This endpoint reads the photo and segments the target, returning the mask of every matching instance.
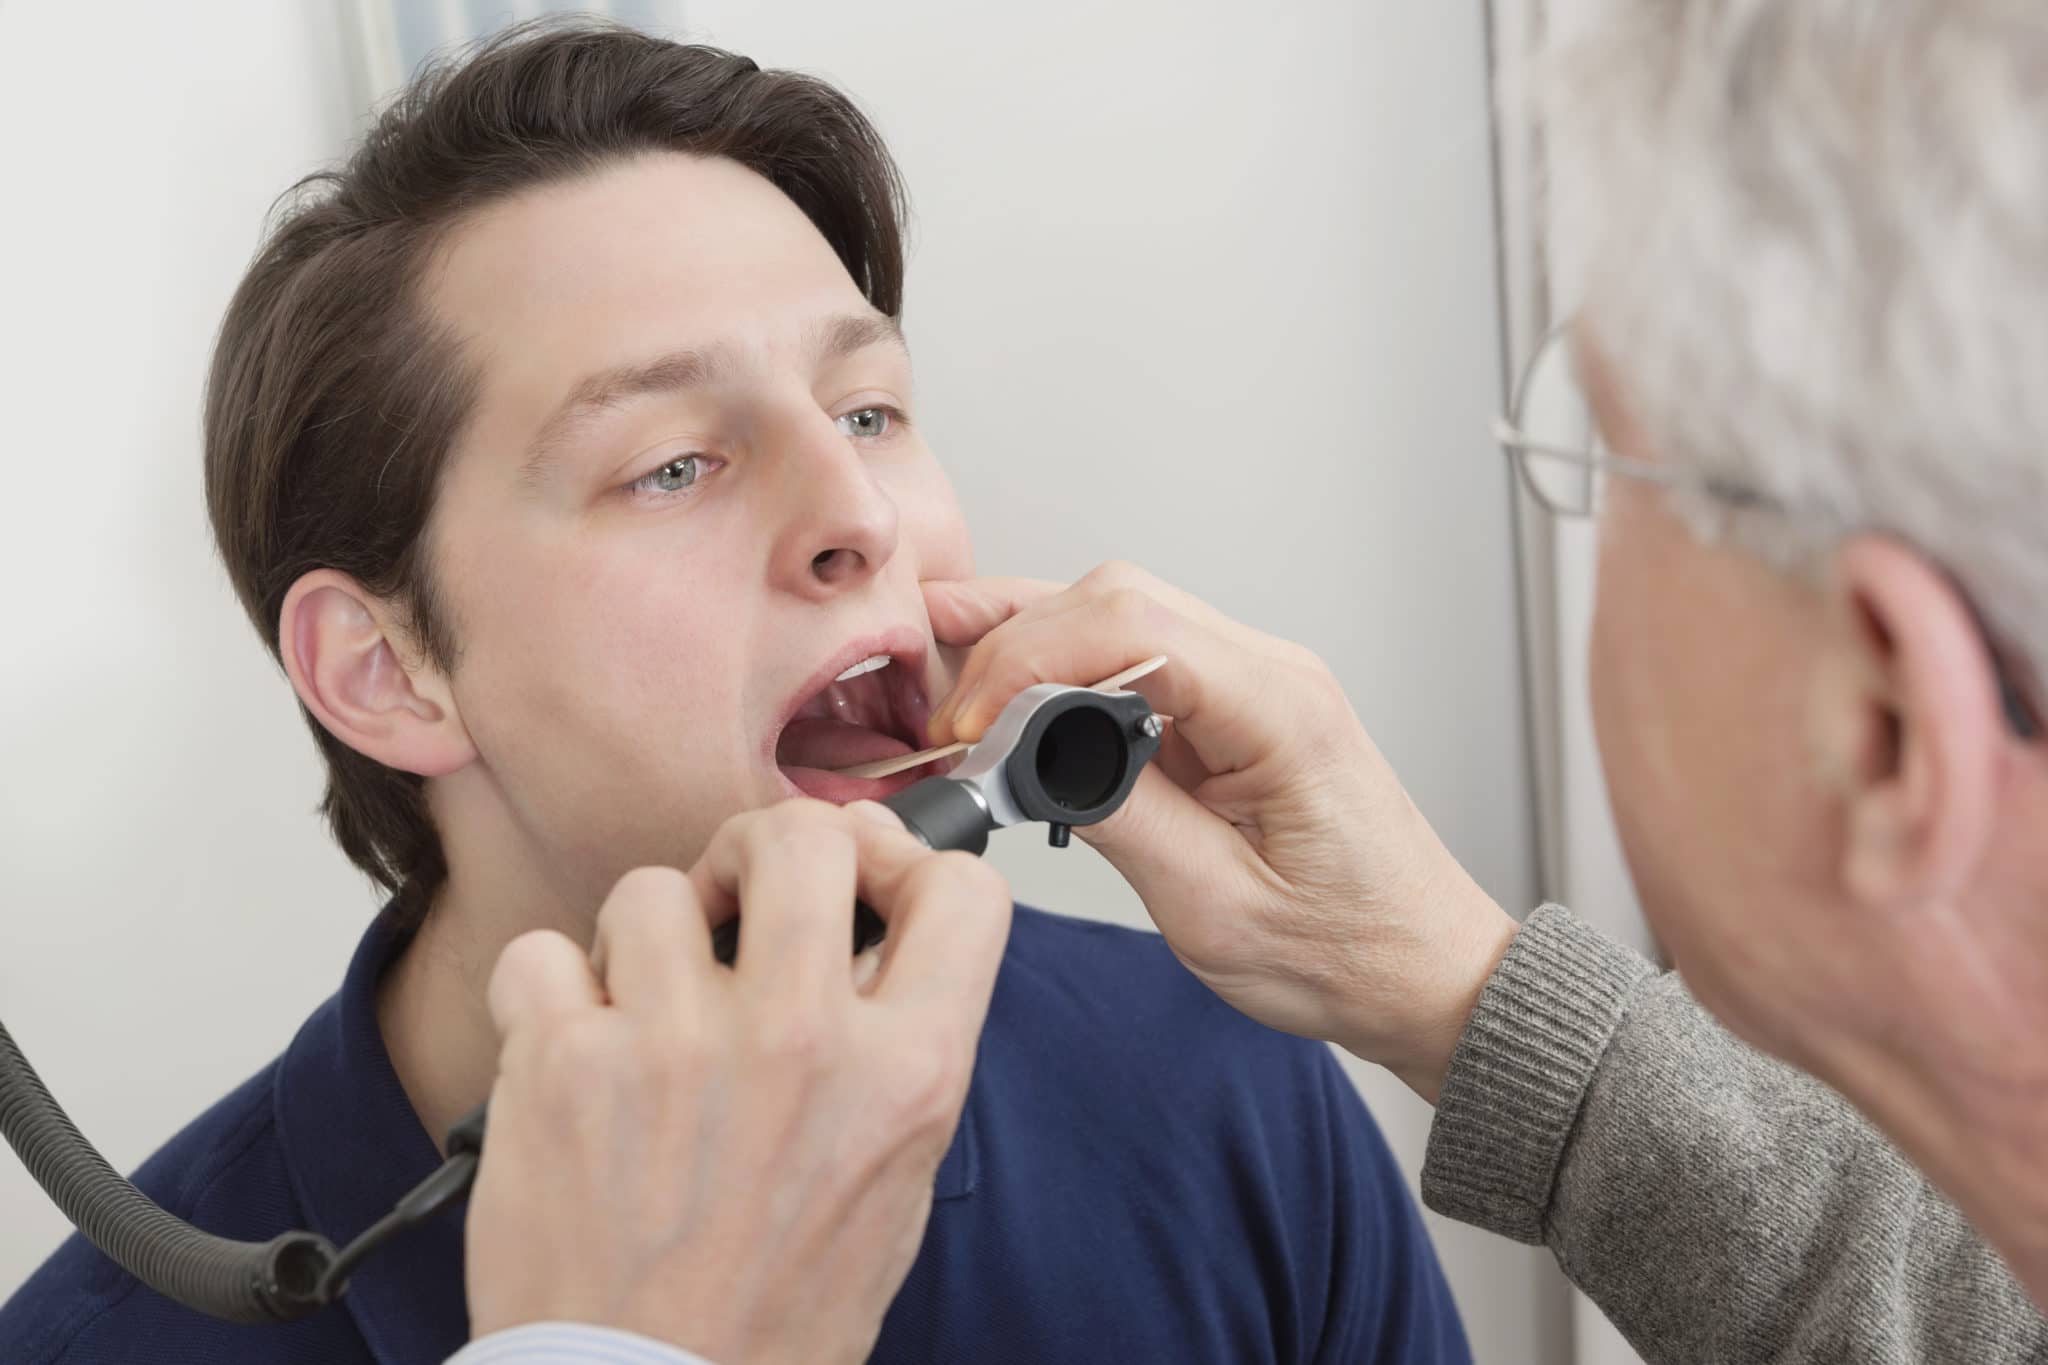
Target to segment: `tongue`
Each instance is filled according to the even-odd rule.
[[[791,722],[783,732],[777,746],[777,761],[780,766],[834,770],[912,752],[909,745],[886,733],[836,720],[816,718],[800,718]]]

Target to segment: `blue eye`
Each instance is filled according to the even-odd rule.
[[[884,407],[871,407],[848,413],[836,419],[837,428],[846,436],[867,439],[872,439],[886,435],[893,427],[897,414],[891,409]]]
[[[700,456],[690,455],[670,461],[633,482],[629,487],[629,492],[676,493],[685,491],[695,484],[703,472],[704,459]]]

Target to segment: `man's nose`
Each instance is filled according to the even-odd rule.
[[[817,421],[806,420],[786,433],[779,462],[782,499],[787,510],[771,560],[771,572],[777,586],[806,597],[825,599],[867,581],[889,562],[898,547],[900,521],[897,506],[872,473],[864,453],[822,413]]]

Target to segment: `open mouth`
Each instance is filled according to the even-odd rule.
[[[877,651],[855,659],[802,701],[782,728],[775,745],[775,764],[792,786],[808,795],[839,802],[879,798],[932,773],[930,768],[919,768],[884,780],[847,777],[836,770],[910,753],[922,745],[931,704],[925,694],[921,653]]]

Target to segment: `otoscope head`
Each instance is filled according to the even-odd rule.
[[[1115,813],[1129,796],[1143,767],[1157,752],[1163,725],[1142,696],[1127,692],[1103,693],[1080,687],[1043,683],[1017,695],[951,773],[922,780],[882,800],[912,833],[933,849],[984,853],[990,831],[1033,820],[1048,824],[1053,845],[1065,847],[1071,827],[1096,824]],[[872,909],[856,903],[851,944],[856,955],[881,938],[885,927]],[[739,924],[734,918],[713,933],[714,957],[730,966],[736,959]]]
[[[989,830],[1035,820],[1050,825],[1055,844],[1064,844],[1067,829],[1107,820],[1126,801],[1143,767],[1157,751],[1162,726],[1143,697],[1132,692],[1104,693],[1080,687],[1044,683],[1017,695],[951,773],[918,783],[883,801],[933,848],[960,848],[980,854]]]
[[[1079,688],[1061,688],[1032,707],[1002,772],[1019,811],[1027,818],[1058,826],[1094,825],[1114,814],[1131,792],[1140,771],[1159,746],[1156,718],[1142,697],[1134,693],[1102,694]]]

